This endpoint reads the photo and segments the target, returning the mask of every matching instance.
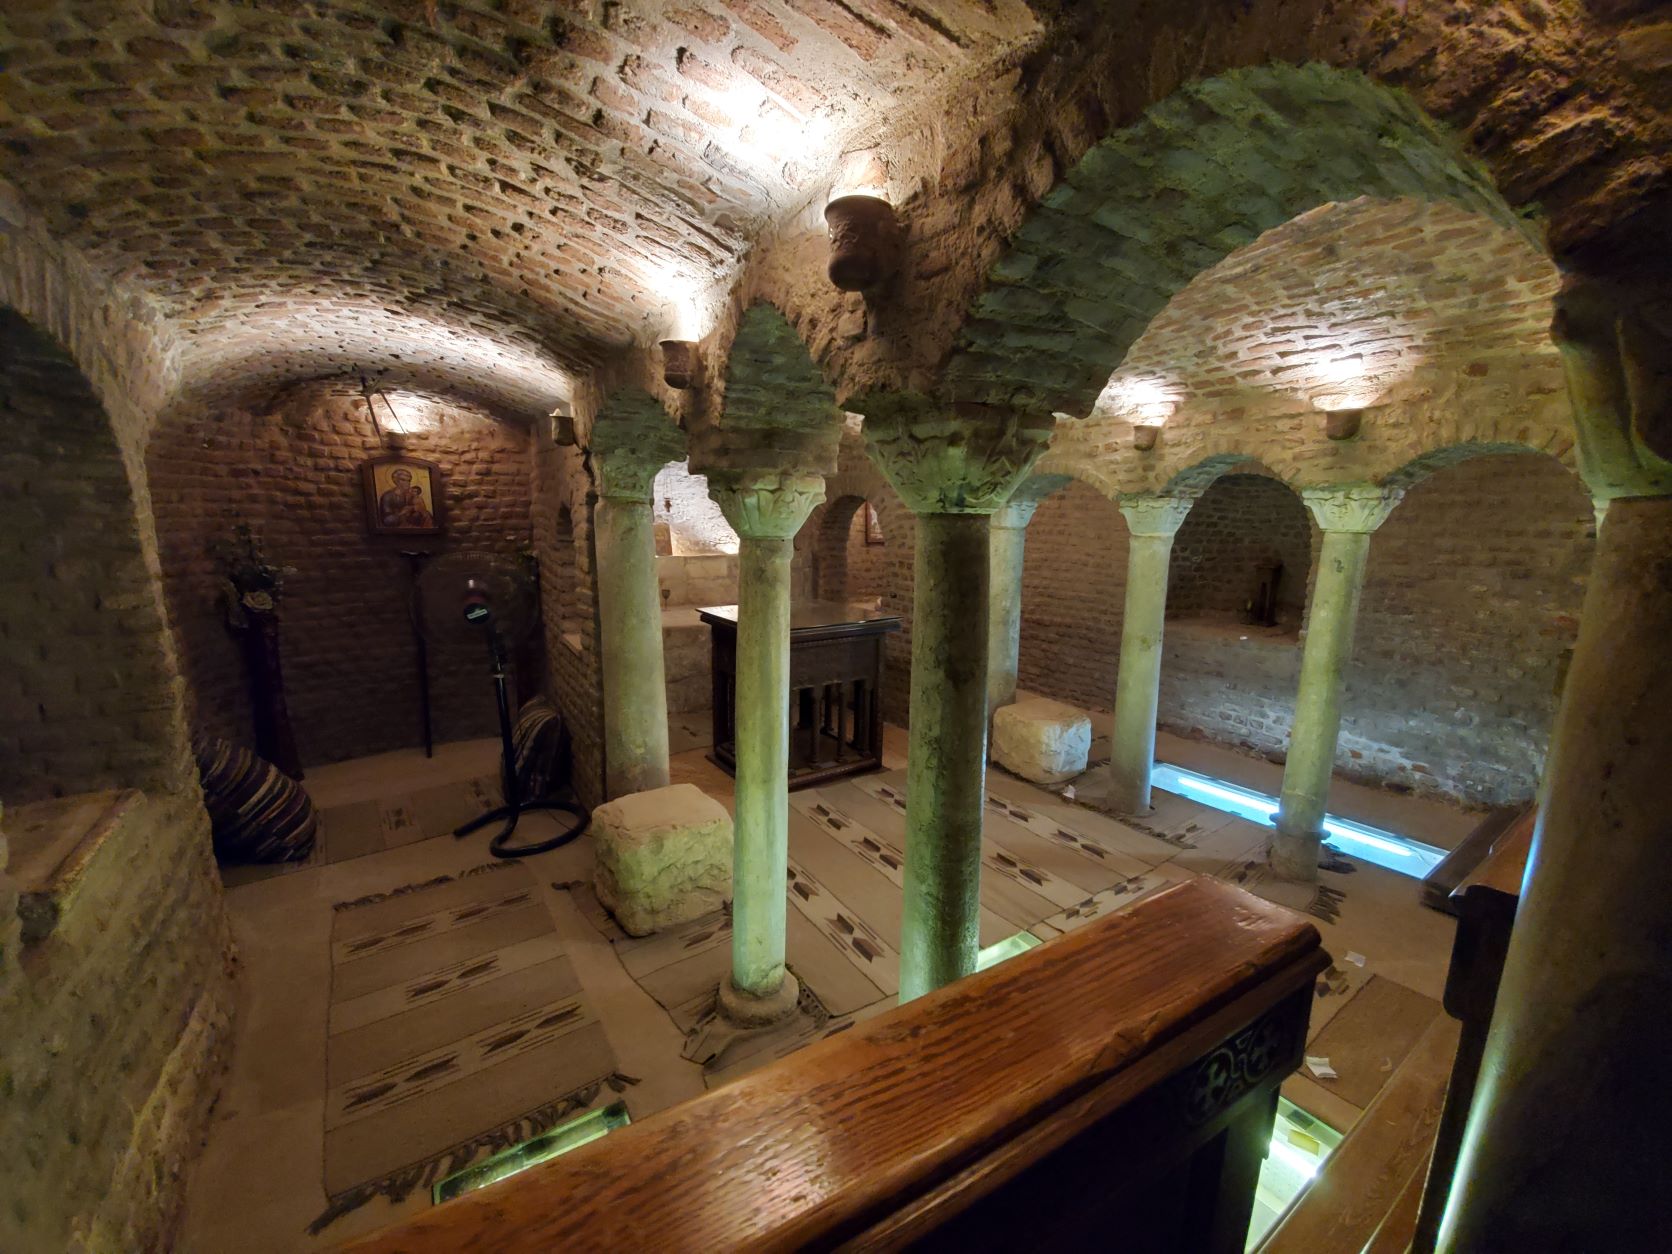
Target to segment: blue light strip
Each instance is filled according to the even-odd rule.
[[[1447,855],[1445,850],[1377,828],[1326,814],[1323,827],[1332,847],[1374,864],[1416,878],[1423,878]],[[1156,762],[1151,781],[1157,787],[1266,826],[1273,826],[1279,802],[1274,798],[1236,784],[1165,763]]]

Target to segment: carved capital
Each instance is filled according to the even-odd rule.
[[[798,532],[812,510],[825,499],[824,481],[820,475],[776,470],[750,472],[728,471],[709,472],[709,492],[734,530],[744,539],[791,539]]]
[[[1145,536],[1174,536],[1201,493],[1195,489],[1168,493],[1129,493],[1120,495],[1118,506],[1126,520],[1130,534]]]
[[[1640,299],[1578,276],[1569,276],[1558,296],[1551,333],[1563,359],[1578,440],[1580,470],[1595,498],[1672,495],[1672,364],[1672,345],[1663,329],[1666,315],[1656,319],[1643,316]]]
[[[1387,518],[1404,494],[1404,489],[1366,483],[1301,489],[1303,500],[1322,529],[1327,532],[1369,533],[1375,531]]]
[[[668,461],[658,451],[646,455],[624,449],[605,453],[593,452],[591,458],[597,482],[597,494],[601,499],[642,504],[651,503],[655,477]]]
[[[866,408],[865,435],[869,454],[911,510],[919,514],[990,514],[1006,503],[1049,442],[1054,423],[1048,415],[1032,415],[992,406],[965,404],[948,409],[916,397],[873,398]]]

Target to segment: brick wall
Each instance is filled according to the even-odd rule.
[[[1306,597],[1312,557],[1313,522],[1301,498],[1279,480],[1254,474],[1229,474],[1217,479],[1195,503],[1175,537],[1170,565],[1167,610],[1168,618],[1223,617],[1240,618],[1254,595],[1263,565],[1276,561],[1283,565],[1278,594],[1279,622],[1298,630]]]
[[[1344,695],[1340,766],[1350,774],[1488,804],[1530,798],[1536,785],[1567,659],[1576,637],[1580,608],[1594,547],[1594,518],[1590,500],[1576,476],[1548,458],[1528,454],[1479,458],[1440,470],[1414,486],[1373,538],[1353,663]]]
[[[1127,565],[1129,531],[1116,505],[1082,482],[1075,482],[1046,498],[1039,506],[1027,530],[1023,579],[1019,682],[1022,688],[1092,708],[1113,708]]]
[[[575,790],[583,803],[592,807],[604,801],[602,695],[596,604],[596,587],[589,477],[581,454],[575,447],[559,447],[536,432],[531,436],[532,498],[530,513],[533,549],[541,574],[547,693],[561,710],[571,734]]]
[[[109,419],[75,364],[48,339],[11,311],[0,309],[0,473],[8,487],[0,499],[0,656],[0,796],[13,803],[116,786],[165,786],[179,782],[178,686],[145,556],[127,473]]]
[[[170,420],[153,436],[148,459],[166,590],[184,671],[194,694],[197,727],[246,744],[250,739],[249,702],[238,643],[227,630],[217,600],[219,573],[208,546],[244,520],[263,536],[267,560],[297,568],[286,580],[280,620],[286,696],[303,762],[329,762],[421,743],[416,656],[409,616],[409,575],[401,550],[490,553],[514,560],[530,543],[530,490],[526,432],[463,403],[394,395],[395,411],[433,424],[407,439],[405,453],[439,464],[444,478],[447,534],[443,537],[373,537],[366,528],[359,464],[385,452],[359,398],[336,389],[304,388],[289,394],[270,412],[224,407]],[[434,735],[438,742],[494,734],[493,694],[479,650],[438,639],[432,642],[430,672]],[[524,693],[537,686],[537,673],[522,679]]]

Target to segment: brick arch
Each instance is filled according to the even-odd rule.
[[[1031,213],[989,274],[945,370],[944,390],[959,400],[1036,405],[1077,415],[1089,413],[1108,380],[1145,327],[1190,280],[1273,228],[1325,204],[1367,196],[1447,201],[1516,229],[1523,228],[1482,167],[1408,97],[1354,72],[1320,66],[1271,65],[1239,70],[1188,85],[1146,111],[1137,123],[1096,143]]]
[[[881,561],[866,561],[874,549],[879,559],[890,538],[890,525],[883,520],[884,504],[863,494],[847,493],[829,500],[820,507],[813,527],[803,529],[804,534],[809,531],[815,593],[820,600],[861,600],[887,596],[887,568]],[[884,546],[866,546],[862,537],[853,539],[865,506],[876,508],[884,540]]]
[[[1383,478],[1381,482],[1394,487],[1411,488],[1441,470],[1480,458],[1510,455],[1547,456],[1570,473],[1579,490],[1588,494],[1575,462],[1574,451],[1570,443],[1555,448],[1534,446],[1528,443],[1498,440],[1475,440],[1448,445],[1422,453]]]
[[[0,649],[18,685],[0,698],[0,795],[13,804],[106,788],[178,789],[184,784],[185,740],[178,679],[147,540],[148,520],[142,518],[113,424],[91,382],[61,344],[10,307],[0,306],[0,425],[9,480],[27,488],[7,493],[0,505],[9,542],[0,547]]]
[[[1199,467],[1205,473],[1192,484],[1202,489],[1175,536],[1169,574],[1167,609],[1168,618],[1235,619],[1253,598],[1262,576],[1274,565],[1281,565],[1281,575],[1275,582],[1278,625],[1295,632],[1305,617],[1314,553],[1314,523],[1299,493],[1290,485],[1255,460]]]

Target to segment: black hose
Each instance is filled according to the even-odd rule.
[[[579,837],[590,825],[591,813],[579,803],[552,799],[524,803],[518,808],[519,814],[534,810],[558,811],[575,816],[576,821],[553,837],[527,844],[511,844],[509,839],[515,835],[515,826],[495,836],[490,842],[490,852],[499,858],[512,859],[543,853],[564,846]]]

